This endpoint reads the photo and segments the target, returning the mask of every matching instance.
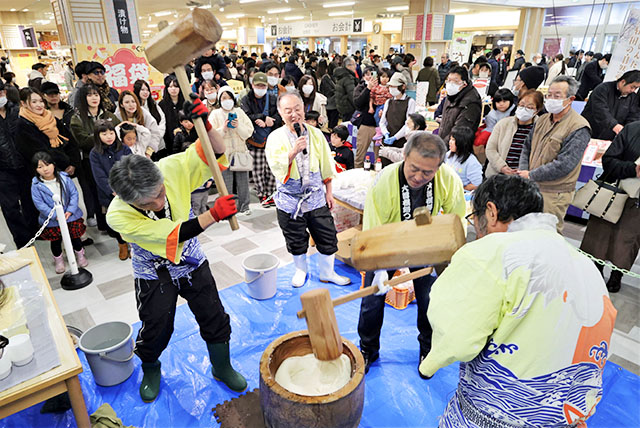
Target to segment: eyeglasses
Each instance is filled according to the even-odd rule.
[[[548,93],[545,95],[545,99],[550,99],[561,100],[563,101],[567,99],[566,97],[565,99],[563,94],[552,94]]]
[[[478,214],[478,211],[474,211],[466,216],[465,215],[465,219],[470,225],[474,226],[474,219],[477,214]]]
[[[100,69],[98,69],[93,71],[90,74],[102,75],[105,74],[105,71]]]

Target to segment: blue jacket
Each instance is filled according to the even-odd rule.
[[[93,148],[90,153],[90,164],[97,187],[98,193],[98,199],[101,206],[108,207],[113,197],[113,191],[108,183],[109,173],[114,164],[124,156],[132,154],[131,150],[123,144],[120,150],[114,151],[114,145],[108,146],[103,145],[103,151],[102,155]]]
[[[32,182],[31,193],[34,204],[39,212],[39,223],[43,224],[52,208],[54,207],[53,192],[37,177],[33,177]],[[62,186],[64,187],[64,196],[63,204],[64,212],[71,212],[72,214],[67,220],[67,224],[83,217],[83,213],[78,204],[78,192],[75,185],[69,176],[64,172],[59,172]],[[59,226],[55,213],[49,222],[48,227],[52,227]]]

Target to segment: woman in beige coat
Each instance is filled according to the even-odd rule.
[[[225,155],[230,161],[229,168],[221,171],[228,191],[238,196],[237,205],[239,214],[250,215],[249,204],[249,172],[252,168],[252,164],[248,166],[241,164],[251,156],[245,142],[253,133],[254,129],[251,121],[242,109],[237,106],[233,90],[230,86],[222,86],[218,92],[217,108],[211,111],[208,120],[217,131],[223,136],[226,147]],[[237,117],[229,121],[229,115]]]
[[[508,175],[516,175],[520,156],[524,142],[531,132],[538,114],[543,108],[544,100],[541,92],[531,90],[522,94],[518,102],[515,116],[511,116],[501,119],[495,126],[487,142],[486,153],[488,164],[485,174],[486,178],[500,173]]]

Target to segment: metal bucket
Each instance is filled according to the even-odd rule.
[[[134,369],[134,342],[132,338],[133,328],[128,324],[123,322],[115,321],[96,325],[82,334],[79,341],[79,346],[86,356],[96,383],[101,386],[112,386],[124,382],[132,373]]]

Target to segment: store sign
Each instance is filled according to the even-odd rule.
[[[144,53],[144,47],[141,45],[123,45],[111,44],[89,45],[77,44],[78,61],[84,60],[101,62],[105,67],[107,80],[110,86],[120,91],[125,90],[133,90],[133,85],[137,79],[141,79],[148,82],[155,97],[162,90],[164,82],[163,75],[150,65]]]
[[[627,71],[636,69],[640,69],[640,8],[630,7],[620,33],[614,49],[611,58],[604,81],[612,81],[616,80]]]
[[[21,27],[22,34],[24,43],[24,47],[30,48],[34,48],[38,46],[37,40],[35,36],[35,33],[33,28],[27,28]]]
[[[120,43],[132,43],[132,33],[128,10],[127,7],[126,0],[113,0],[113,5],[115,13],[116,18],[118,35]]]
[[[320,21],[304,21],[285,24],[275,24],[270,26],[270,36],[278,39],[286,37],[308,37],[359,34],[363,33],[364,27],[364,20],[361,18],[345,18]]]

